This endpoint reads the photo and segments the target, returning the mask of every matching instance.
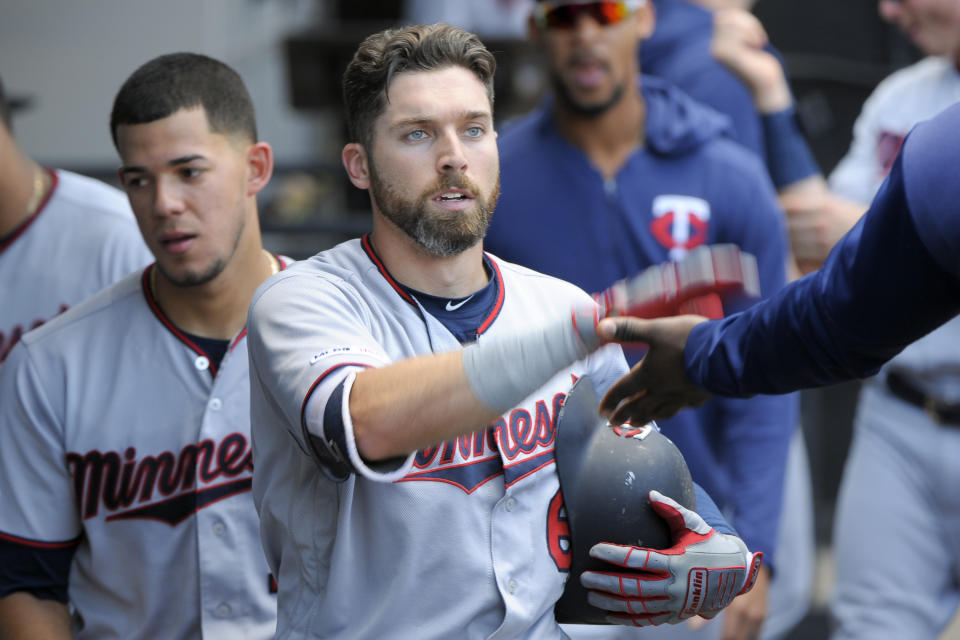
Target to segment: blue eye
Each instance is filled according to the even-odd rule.
[[[421,129],[418,129],[411,132],[407,135],[408,139],[416,141],[424,139],[427,135],[425,131]]]
[[[483,135],[484,131],[482,127],[478,126],[471,126],[466,129],[466,134],[470,137],[479,137]]]

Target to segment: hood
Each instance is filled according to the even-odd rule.
[[[656,18],[654,31],[650,38],[642,41],[640,45],[641,68],[646,69],[648,65],[653,68],[664,58],[674,58],[679,50],[690,46],[694,43],[709,45],[713,30],[713,14],[704,8],[682,0],[653,0]]]
[[[671,156],[684,154],[703,145],[707,141],[723,136],[732,136],[732,126],[728,117],[708,106],[694,100],[681,90],[665,80],[652,76],[643,75],[641,79],[641,90],[646,106],[646,146],[652,151],[660,155]]]

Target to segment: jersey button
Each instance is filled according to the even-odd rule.
[[[505,505],[505,509],[509,512],[510,512],[514,509],[516,505],[516,501],[515,499],[511,497],[506,501]]]
[[[195,360],[195,368],[201,371],[207,370],[210,366],[210,362],[208,358],[204,356],[198,356]]]
[[[215,535],[222,536],[225,532],[226,528],[224,522],[217,521],[212,525],[212,529]]]
[[[222,603],[215,608],[215,614],[217,617],[224,618],[230,615],[232,611],[230,606],[226,603]]]
[[[515,591],[516,593],[518,587],[518,583],[514,579],[510,579],[508,583],[508,590],[510,594],[515,594]]]
[[[216,411],[220,410],[222,407],[222,401],[218,398],[214,398],[210,400],[208,405],[211,410]]]

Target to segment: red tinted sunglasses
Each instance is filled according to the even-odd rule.
[[[644,4],[645,0],[622,0],[618,1],[606,1],[560,4],[556,2],[538,2],[535,8],[535,18],[541,28],[570,28],[574,26],[581,15],[585,14],[591,17],[600,25],[611,25],[617,23]]]

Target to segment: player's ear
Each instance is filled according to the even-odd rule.
[[[651,37],[654,30],[656,19],[656,12],[652,0],[647,0],[636,10],[635,22],[637,29],[637,37],[641,40],[645,40]]]
[[[266,142],[258,142],[249,146],[246,151],[247,179],[247,196],[254,196],[263,189],[272,177],[274,162],[272,147]]]
[[[349,143],[342,149],[342,162],[352,183],[357,187],[361,189],[368,189],[370,185],[369,161],[367,152],[363,145],[359,143]]]

